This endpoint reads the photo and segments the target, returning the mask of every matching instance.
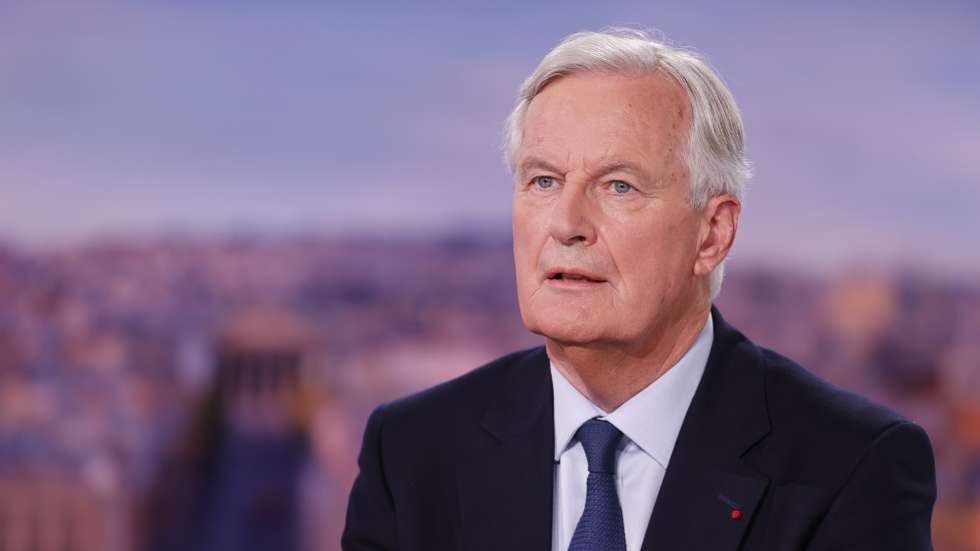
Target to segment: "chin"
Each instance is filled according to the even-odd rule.
[[[565,345],[584,345],[601,340],[604,334],[601,325],[595,319],[583,318],[566,314],[555,313],[545,316],[531,314],[524,317],[525,326],[531,332]]]

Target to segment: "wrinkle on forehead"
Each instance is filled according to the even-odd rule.
[[[681,155],[690,131],[690,110],[687,97],[681,86],[669,75],[661,73],[634,76],[586,72],[562,77],[550,83],[531,101],[526,116],[520,158],[532,155],[546,159],[552,163],[562,163],[566,171],[581,170],[591,173],[610,163],[629,161],[641,164],[652,178],[678,177],[678,161],[683,166]]]

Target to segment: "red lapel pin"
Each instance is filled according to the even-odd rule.
[[[737,503],[723,495],[717,495],[718,499],[727,505],[732,509],[729,517],[733,520],[738,520],[742,517],[742,513]]]

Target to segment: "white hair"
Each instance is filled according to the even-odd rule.
[[[650,33],[629,28],[613,28],[597,32],[581,32],[570,35],[546,55],[520,88],[517,104],[506,120],[503,139],[505,161],[512,172],[516,170],[516,156],[522,140],[524,120],[531,100],[554,80],[578,72],[598,72],[620,74],[652,74],[662,72],[672,77],[685,91],[691,107],[691,126],[684,158],[690,177],[690,198],[693,208],[702,209],[711,197],[730,193],[742,201],[746,182],[751,174],[751,166],[744,153],[743,126],[738,108],[732,95],[720,78],[699,55],[691,51],[675,47],[653,38]],[[709,276],[710,295],[713,300],[720,292],[724,271],[724,261]]]

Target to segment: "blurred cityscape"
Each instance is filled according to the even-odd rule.
[[[364,419],[375,405],[462,373],[504,353],[541,342],[523,328],[517,311],[510,237],[464,233],[444,238],[319,237],[195,239],[101,240],[55,250],[35,251],[0,246],[0,551],[257,550],[337,550]],[[754,341],[788,355],[832,382],[887,404],[927,428],[936,454],[940,497],[933,523],[937,550],[980,551],[980,285],[901,271],[857,270],[824,277],[732,262],[718,306],[726,318]]]

